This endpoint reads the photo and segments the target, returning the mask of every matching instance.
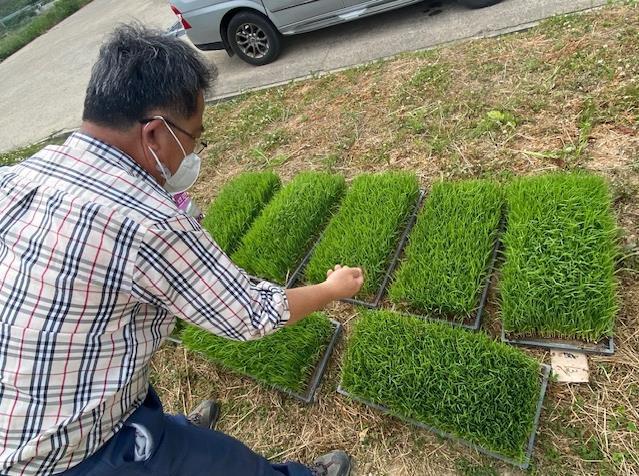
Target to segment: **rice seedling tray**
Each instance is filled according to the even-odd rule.
[[[342,197],[346,187],[343,176],[319,172],[301,172],[277,192],[255,220],[250,228],[243,237],[236,251],[229,258],[249,274],[274,282],[284,283],[290,280],[289,275],[304,258],[305,254],[326,225]]]
[[[487,267],[488,271],[481,292],[478,296],[478,306],[476,311],[471,319],[460,323],[449,319],[434,317],[430,315],[415,313],[396,308],[395,311],[402,314],[429,320],[430,321],[440,322],[473,331],[478,331],[481,327],[483,315],[488,298],[491,283],[494,273],[501,244],[501,236],[504,230],[505,225],[505,221],[502,217],[494,243],[489,263]]]
[[[314,243],[313,245],[300,262],[293,272],[287,279],[283,286],[288,289],[294,287],[298,282],[302,274],[312,255],[314,248],[321,238],[321,235]],[[270,281],[267,279],[252,275],[249,275],[249,279],[254,283],[258,283],[265,280]]]
[[[417,218],[404,250],[388,292],[391,307],[397,312],[434,321],[439,321],[474,331],[480,328],[503,231],[503,194],[501,186],[496,182],[488,180],[440,181],[434,184]]]
[[[383,291],[385,278],[405,229],[414,210],[419,204],[420,192],[418,178],[414,173],[396,172],[365,173],[358,176],[351,182],[338,210],[331,218],[323,232],[304,271],[304,282],[311,284],[323,282],[326,278],[326,271],[336,264],[361,267],[366,276],[362,288],[353,299],[356,303],[370,307],[375,307],[375,297]]]
[[[281,186],[280,178],[274,172],[245,172],[233,178],[222,187],[217,196],[210,204],[201,226],[209,232],[223,251],[228,255],[234,252],[242,237],[250,227],[253,222]]]
[[[396,267],[400,256],[409,235],[415,223],[417,215],[424,198],[426,191],[420,188],[417,198],[407,221],[403,232],[397,244],[381,284],[377,291],[375,296],[372,301],[367,301],[354,298],[346,298],[339,301],[372,309],[379,308],[387,286],[392,274]],[[304,268],[312,256],[317,244],[322,240],[322,234],[315,243],[310,251],[291,278],[289,287],[295,284],[304,270]]]
[[[342,366],[340,388],[351,395],[380,406],[392,413],[419,423],[503,457],[518,465],[526,464],[531,434],[535,426],[540,405],[540,362],[523,352],[493,339],[485,333],[472,333],[443,323],[429,322],[415,317],[399,315],[389,311],[362,310],[350,336]]]
[[[268,383],[246,373],[242,374],[263,385],[267,386],[287,395],[304,403],[309,404],[314,401],[316,392],[319,387],[326,370],[329,361],[338,340],[342,332],[342,324],[333,319],[329,319],[333,329],[330,339],[311,375],[308,385],[304,393],[297,392],[279,385]],[[182,344],[181,339],[171,338],[167,338],[169,340],[178,344]],[[198,352],[205,356],[202,352]]]
[[[382,405],[376,404],[351,394],[339,385],[337,389],[338,393],[346,397],[386,414],[390,415],[408,423],[416,427],[421,428],[445,438],[458,442],[487,456],[500,460],[524,470],[529,468],[533,452],[538,428],[544,401],[548,385],[551,368],[548,364],[540,364],[540,385],[539,398],[536,407],[536,411],[532,430],[528,439],[526,454],[524,461],[520,462],[508,457],[494,452],[468,441],[410,418],[405,417],[396,413]]]
[[[617,230],[611,203],[612,199],[607,182],[599,176],[587,172],[557,173],[515,179],[507,189],[508,227],[502,239],[504,246],[504,263],[501,271],[499,292],[502,341],[509,344],[588,353],[610,355],[615,351],[613,338],[615,318],[618,310],[617,287],[614,271],[617,252]]]
[[[400,257],[409,235],[415,223],[417,215],[426,193],[427,192],[420,188],[419,193],[407,222],[404,230],[399,240],[383,279],[373,300],[371,301],[366,301],[354,298],[348,298],[341,300],[343,302],[368,308],[373,309],[379,308],[387,286],[394,271],[397,266]]]
[[[542,348],[552,350],[568,351],[598,355],[613,355],[616,350],[613,337],[607,337],[596,343],[591,343],[579,341],[572,341],[538,337],[533,336],[529,337],[515,337],[507,335],[502,323],[501,334],[501,338],[502,342],[512,345]]]

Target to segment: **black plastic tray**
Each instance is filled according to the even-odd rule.
[[[502,342],[512,345],[531,347],[535,347],[547,349],[601,355],[613,355],[615,352],[615,345],[612,337],[607,337],[598,343],[594,344],[584,342],[572,343],[569,341],[558,339],[534,337],[511,338],[507,336],[502,323],[501,332],[501,338]]]
[[[342,324],[335,320],[331,319],[330,320],[334,327],[334,332],[321,358],[312,375],[307,391],[303,394],[299,394],[288,389],[275,385],[267,384],[251,377],[250,375],[244,375],[260,383],[275,389],[303,402],[308,404],[314,401],[315,394],[320,384],[326,369],[328,362],[337,342],[342,330]],[[166,340],[173,342],[177,344],[182,344],[181,340],[173,337],[168,337]]]
[[[398,309],[392,309],[397,313],[437,322],[442,322],[454,326],[474,331],[478,331],[481,327],[484,309],[487,302],[490,286],[495,270],[498,253],[501,246],[501,236],[504,232],[505,224],[504,218],[502,214],[498,227],[494,243],[490,260],[488,266],[488,271],[481,294],[479,298],[479,303],[473,322],[469,324],[456,322],[448,319],[433,317],[431,315],[408,312]]]
[[[397,265],[403,249],[410,233],[415,224],[417,216],[426,193],[424,189],[420,189],[419,193],[405,227],[404,231],[399,240],[381,284],[377,292],[373,301],[366,301],[354,298],[349,298],[343,299],[340,301],[347,303],[361,306],[373,309],[379,308],[388,283]]]
[[[417,421],[400,415],[385,407],[352,395],[341,387],[341,385],[337,387],[337,392],[349,398],[409,423],[417,427],[425,429],[442,437],[456,441],[477,451],[488,456],[495,458],[525,470],[530,466],[538,427],[544,400],[548,384],[551,367],[545,364],[540,364],[540,390],[532,430],[528,440],[526,455],[524,461],[520,462],[486,449],[473,443]]]

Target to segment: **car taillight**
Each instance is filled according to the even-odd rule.
[[[188,29],[192,28],[189,22],[184,18],[182,13],[176,6],[172,5],[170,5],[170,7],[173,12],[178,18],[182,25],[185,30]]]

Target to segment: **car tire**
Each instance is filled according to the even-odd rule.
[[[243,11],[233,16],[228,23],[227,32],[228,43],[235,54],[244,61],[250,64],[259,66],[267,64],[273,61],[279,56],[281,49],[281,35],[267,18],[256,12]]]
[[[482,8],[494,5],[501,2],[501,0],[457,0],[460,4],[469,8],[475,9]]]

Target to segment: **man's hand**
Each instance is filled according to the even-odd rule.
[[[292,325],[310,313],[322,309],[329,303],[336,300],[352,297],[358,293],[363,284],[364,278],[361,268],[352,268],[345,266],[337,265],[327,272],[327,279],[321,284],[307,286],[291,289],[286,289],[286,293],[289,305],[290,317],[287,325]]]
[[[362,270],[359,268],[353,268],[346,266],[336,265],[334,268],[327,271],[327,278],[324,284],[329,288],[331,293],[335,296],[335,300],[354,297],[360,290],[363,284],[364,278]]]

